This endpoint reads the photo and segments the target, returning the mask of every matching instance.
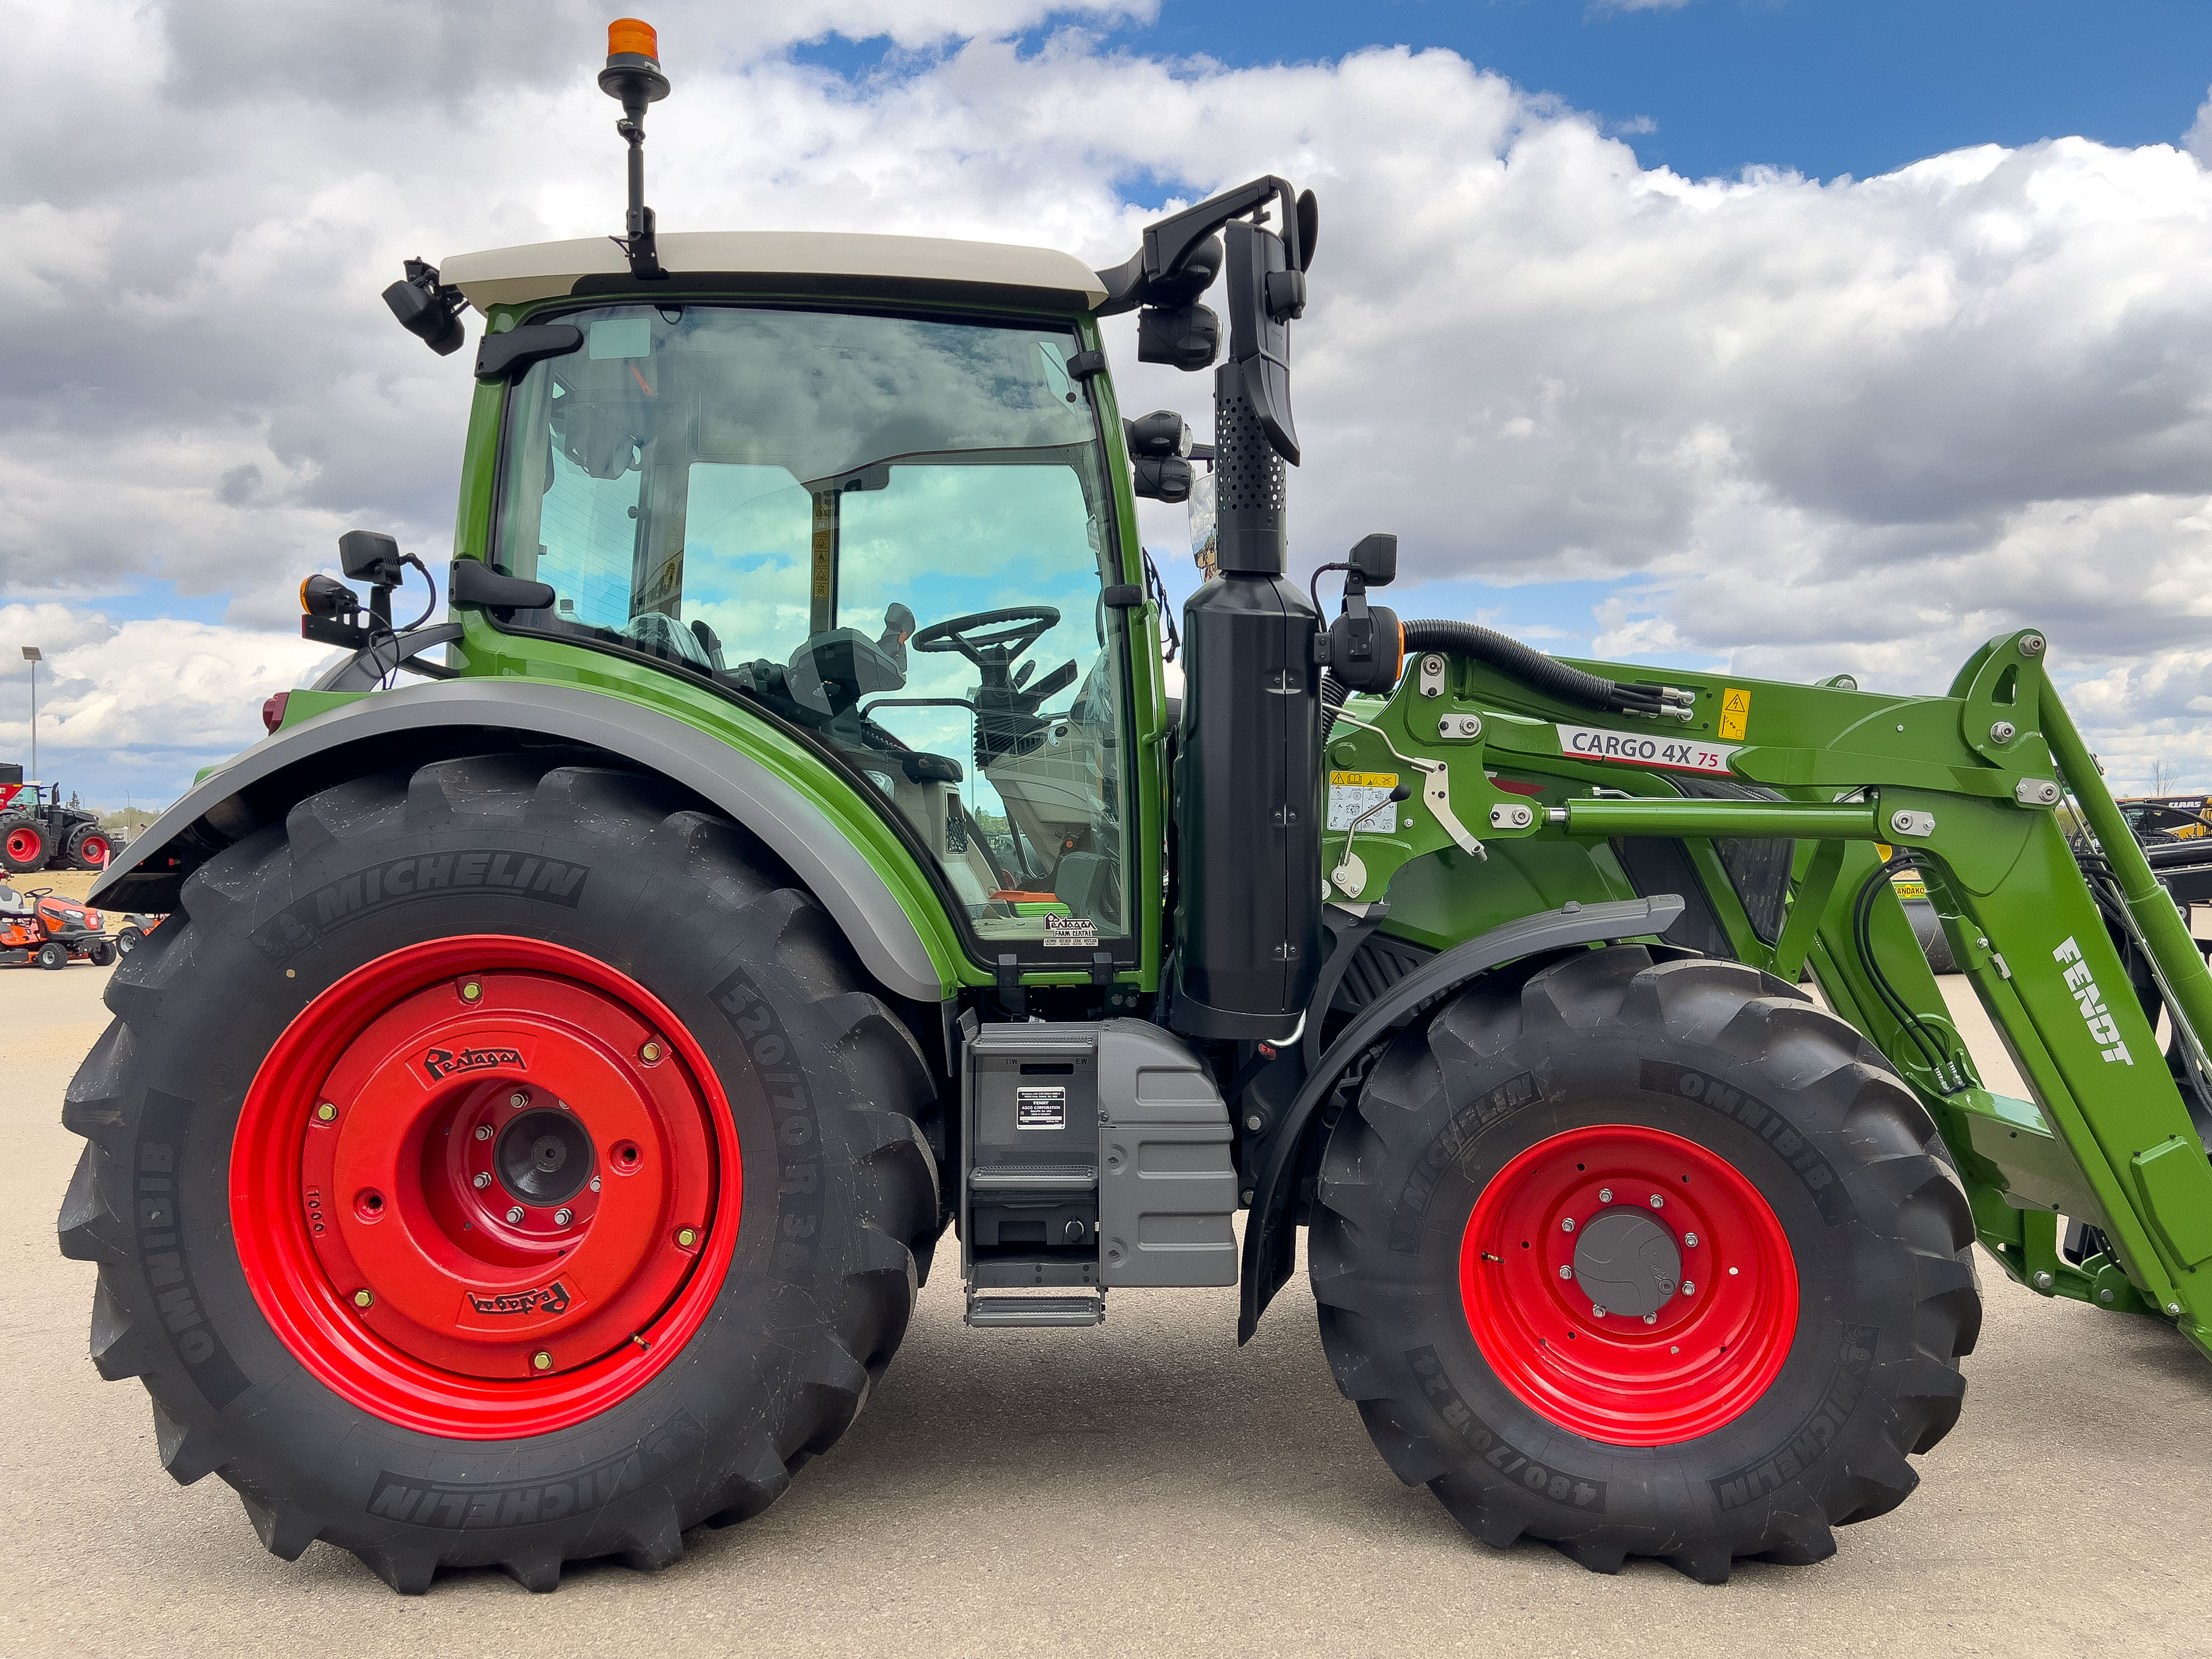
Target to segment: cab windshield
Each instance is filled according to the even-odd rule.
[[[615,305],[561,314],[585,333],[582,349],[533,364],[512,392],[495,535],[496,562],[556,589],[553,611],[519,613],[515,625],[641,652],[714,681],[810,732],[848,765],[927,848],[980,939],[1018,951],[1092,945],[1126,937],[1119,629],[1123,613],[1103,607],[1103,586],[1121,580],[1110,502],[1088,388],[1066,371],[1080,343],[1069,326],[986,325],[743,306]]]

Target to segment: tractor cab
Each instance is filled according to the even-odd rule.
[[[892,816],[984,947],[1039,947],[1051,933],[1110,945],[1130,933],[1124,906],[1129,694],[1121,611],[1104,601],[1123,568],[1127,525],[1116,508],[1116,466],[1082,321],[1104,290],[1079,260],[1042,250],[884,235],[674,234],[660,240],[661,292],[642,291],[612,242],[562,242],[449,258],[441,279],[491,316],[479,377],[499,390],[501,435],[488,556],[508,576],[543,586],[537,604],[495,612],[497,629],[638,659],[737,696],[829,757]]]

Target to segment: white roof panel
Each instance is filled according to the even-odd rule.
[[[766,232],[665,233],[657,239],[661,265],[679,281],[687,273],[896,279],[1033,290],[1039,303],[1084,309],[1103,301],[1106,292],[1093,270],[1069,254],[1043,248],[932,238],[843,233]],[[583,276],[626,275],[627,259],[610,238],[596,236],[449,256],[440,266],[441,281],[459,289],[479,309],[568,295]]]

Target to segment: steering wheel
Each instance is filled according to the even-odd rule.
[[[911,649],[925,653],[959,652],[980,669],[988,666],[1005,668],[1061,620],[1060,610],[1046,605],[1000,609],[956,617],[935,623],[914,633],[907,641]],[[974,632],[983,629],[995,629],[990,632]]]

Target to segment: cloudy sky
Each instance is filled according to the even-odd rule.
[[[1324,230],[1297,353],[1304,467],[1293,479],[1293,559],[1302,572],[1374,528],[1401,534],[1405,614],[1477,617],[1557,650],[1936,691],[1983,638],[2034,623],[2118,783],[2212,775],[2212,15],[2182,0],[1469,0],[1349,7],[1291,0],[785,0],[775,7],[679,1],[652,9],[678,94],[654,112],[649,181],[664,228],[870,229],[1040,243],[1118,263],[1162,209],[1270,170],[1317,191]],[[347,527],[387,528],[435,567],[449,550],[468,360],[435,358],[392,324],[377,295],[403,259],[616,228],[622,161],[594,71],[608,8],[563,0],[0,2],[19,62],[70,64],[67,83],[0,111],[0,757],[27,757],[29,684],[17,646],[41,645],[40,767],[103,805],[169,799],[198,768],[258,735],[258,705],[320,657],[296,638],[295,590]],[[1179,406],[1204,425],[1206,380],[1138,366],[1117,332],[1124,404]],[[1158,509],[1146,528],[1178,587],[1188,587],[1179,513]]]

